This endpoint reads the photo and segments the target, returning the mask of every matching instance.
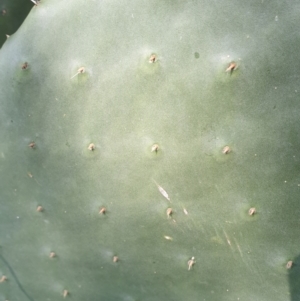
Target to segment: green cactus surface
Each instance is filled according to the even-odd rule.
[[[300,113],[299,1],[238,0],[132,1],[42,0],[32,10],[20,28],[3,44],[0,55],[0,301],[76,300],[133,301],[279,301],[300,300],[299,192],[300,188]]]

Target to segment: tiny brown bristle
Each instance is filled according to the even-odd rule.
[[[99,212],[99,214],[105,214],[106,212],[106,208],[104,207],[102,207]]]
[[[23,71],[24,70],[28,68],[28,63],[26,61],[22,66]]]
[[[157,144],[153,144],[151,148],[151,152],[156,152],[157,153],[159,149],[159,145]]]
[[[95,150],[95,145],[96,144],[93,143],[89,144],[88,149],[88,150],[92,151]]]
[[[116,256],[113,257],[113,262],[116,262],[114,263],[118,262],[119,258]]]
[[[256,213],[256,209],[253,207],[254,208],[250,208],[248,212],[250,216],[254,215]]]
[[[157,60],[156,55],[154,54],[152,54],[149,59],[150,64],[151,63],[155,63]]]
[[[231,150],[229,146],[225,146],[222,150],[223,155],[224,154],[227,154],[231,152]]]
[[[228,66],[226,70],[226,72],[232,72],[237,69],[237,65],[236,62],[231,62]]]
[[[288,269],[291,269],[293,265],[293,261],[288,261],[286,265],[287,270]]]
[[[166,211],[167,216],[171,217],[169,216],[171,216],[173,212],[172,208],[168,208]]]
[[[49,256],[50,258],[54,258],[56,255],[56,253],[54,252],[50,252]]]
[[[42,206],[38,206],[36,209],[37,212],[42,212],[43,211],[43,207]]]

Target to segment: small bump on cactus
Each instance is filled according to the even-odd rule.
[[[50,251],[49,257],[52,258],[56,257],[56,253],[52,251],[51,253]]]
[[[6,276],[4,275],[2,275],[0,279],[0,283],[3,283],[7,281],[8,280]]]
[[[88,147],[88,150],[93,151],[95,150],[95,144],[94,143],[90,143]]]
[[[78,72],[74,74],[71,78],[71,79],[77,76],[77,75],[85,73],[85,68],[84,67],[80,67],[77,71]]]
[[[286,265],[287,270],[288,269],[291,269],[293,265],[293,261],[288,261]]]
[[[256,209],[253,207],[251,208],[250,208],[248,212],[250,216],[255,214],[256,213]]]
[[[119,260],[118,256],[113,256],[113,262],[115,263],[119,261]]]
[[[99,211],[99,214],[103,214],[102,215],[106,214],[106,208],[105,207],[101,207]]]
[[[39,205],[36,209],[37,212],[41,212],[45,210],[44,209],[43,207]]]
[[[65,289],[65,291],[64,289],[62,294],[64,298],[65,298],[70,295],[69,291]]]
[[[228,154],[232,151],[231,150],[229,146],[225,146],[222,150],[222,153],[224,154]]]

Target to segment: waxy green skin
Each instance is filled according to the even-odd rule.
[[[290,3],[262,1],[159,1],[98,1],[44,0],[32,10],[20,29],[7,40],[0,52],[0,191],[1,199],[0,228],[0,274],[8,277],[0,286],[0,300],[59,300],[64,298],[72,300],[143,300],[147,301],[216,300],[270,301],[295,300],[299,297],[298,279],[299,271],[299,176],[300,123],[298,37],[299,17],[297,0]],[[225,71],[233,60],[238,67],[231,72]],[[293,268],[286,270],[286,263],[294,260]],[[148,62],[152,54],[156,54],[157,62]],[[248,210],[255,207],[256,213],[250,217]],[[221,151],[228,145],[231,151],[225,154]],[[94,150],[87,149],[92,142],[95,146]],[[75,75],[82,66],[85,72]],[[153,150],[153,144],[158,144],[157,152]],[[26,61],[29,67],[21,69]],[[166,213],[172,207],[172,216]]]

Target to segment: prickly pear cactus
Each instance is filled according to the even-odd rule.
[[[299,91],[299,5],[297,1],[283,2],[225,0],[219,3],[212,1],[129,1],[43,0],[33,8],[19,30],[6,41],[0,52],[0,160],[1,164],[0,183],[1,206],[0,225],[0,300],[104,300],[108,301],[207,300],[279,301],[299,300],[299,185],[300,113]]]

